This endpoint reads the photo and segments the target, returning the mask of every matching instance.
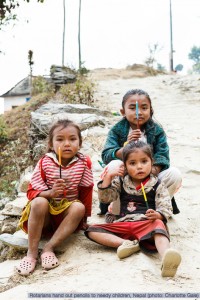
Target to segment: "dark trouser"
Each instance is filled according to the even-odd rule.
[[[107,213],[109,204],[104,203],[100,203],[99,205],[100,211],[101,212],[97,214],[99,215],[105,215]]]

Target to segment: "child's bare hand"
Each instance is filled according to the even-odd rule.
[[[62,194],[63,194],[64,191],[66,186],[65,183],[66,182],[62,179],[57,179],[52,188],[50,192],[51,194],[52,199],[53,197],[57,197]]]
[[[154,220],[158,219],[162,220],[163,219],[161,214],[158,212],[152,209],[148,209],[146,212],[145,216],[150,220]]]
[[[156,165],[152,166],[152,171],[151,171],[153,175],[158,176],[159,172],[160,174],[161,168],[160,166],[154,166]]]
[[[122,176],[123,178],[124,174],[124,166],[123,162],[121,162],[115,165],[116,166],[109,167],[106,171],[106,172],[105,176],[109,176],[113,178],[113,177],[118,176]]]
[[[131,133],[130,132],[127,139],[129,141],[127,142],[134,141],[138,140],[141,136],[142,134],[140,129],[134,129],[136,130],[132,130]]]

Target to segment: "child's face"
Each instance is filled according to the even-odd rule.
[[[71,160],[76,154],[80,148],[80,142],[77,130],[76,128],[72,126],[68,126],[67,128],[62,128],[61,126],[57,128],[56,128],[53,133],[53,141],[52,139],[53,145],[53,149],[57,155],[58,156],[59,155],[59,151],[58,150],[60,146],[61,152],[61,160],[62,164],[66,164],[70,162]]]
[[[121,111],[122,115],[126,117],[126,118],[129,122],[132,128],[136,128],[137,127],[136,110],[136,100],[138,103],[138,109],[139,121],[139,125],[141,126],[147,122],[149,120],[151,112],[150,107],[150,102],[148,98],[144,95],[140,95],[136,94],[137,95],[131,95],[126,101],[124,106],[124,110],[122,107]]]
[[[138,183],[140,183],[147,177],[148,177],[151,172],[152,166],[152,162],[148,155],[141,150],[139,149],[137,149],[137,150],[129,154],[128,158],[125,164],[128,173],[131,178]]]

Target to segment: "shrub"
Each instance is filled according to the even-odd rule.
[[[32,89],[32,95],[37,95],[43,93],[50,93],[54,92],[54,85],[49,83],[45,78],[41,76],[36,76],[38,77],[33,78]]]
[[[78,76],[76,81],[77,82],[65,85],[64,85],[60,88],[59,92],[64,99],[67,103],[79,103],[84,104],[91,105],[92,102],[94,102],[94,89],[95,85],[93,82],[82,76]]]
[[[8,138],[8,130],[4,121],[3,116],[0,116],[0,143],[1,143],[5,142]]]

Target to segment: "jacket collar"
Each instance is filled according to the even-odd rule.
[[[59,162],[56,156],[55,152],[49,152],[48,154],[47,152],[45,156],[50,157],[55,163],[59,165]],[[77,156],[76,154],[68,164],[67,166],[71,165],[73,163],[79,159],[79,156],[77,152]]]

